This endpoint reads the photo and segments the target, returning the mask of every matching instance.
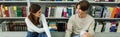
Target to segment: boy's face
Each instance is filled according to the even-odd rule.
[[[79,16],[81,16],[85,14],[85,12],[80,9],[80,5],[77,5],[77,7],[76,12],[77,12]]]

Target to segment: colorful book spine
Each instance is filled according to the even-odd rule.
[[[5,13],[6,17],[7,17],[11,16],[8,14],[10,14],[8,10],[8,6],[5,6],[4,9],[5,9]]]
[[[72,9],[68,7],[67,9],[68,17],[68,19],[71,15],[72,17]]]
[[[27,16],[26,11],[26,6],[22,6],[22,17],[26,17]]]
[[[18,6],[17,7],[17,17],[22,17],[22,8]]]
[[[63,17],[67,17],[66,18],[68,17],[67,9],[66,6],[63,10]]]

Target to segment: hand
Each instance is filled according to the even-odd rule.
[[[81,36],[83,37],[90,37],[90,35],[87,31],[84,35]]]
[[[57,30],[57,26],[53,25],[51,25],[51,29],[52,28]]]

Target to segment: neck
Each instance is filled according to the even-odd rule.
[[[80,18],[85,18],[87,15],[85,11],[82,15],[79,15]]]

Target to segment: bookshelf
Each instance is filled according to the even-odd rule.
[[[28,0],[24,1],[0,1],[0,4],[4,4],[17,5],[19,6],[19,3],[21,7],[22,3],[24,5],[27,7],[29,7],[30,5],[30,3],[35,3],[41,5],[43,12],[45,12],[45,8],[47,5],[54,6],[74,6],[75,8],[76,3],[78,3],[78,1],[76,2],[77,1],[31,1]],[[120,4],[120,2],[98,2],[90,1],[90,4],[93,5],[116,5]],[[26,18],[24,17],[0,17],[0,20],[4,20],[2,21],[9,20],[24,20]],[[46,17],[47,20],[59,20],[66,21],[70,18],[63,18],[59,17],[59,18],[50,17]],[[98,21],[107,20],[117,20],[118,21],[119,20],[120,22],[120,18],[96,18],[94,19]],[[14,33],[15,31],[11,32],[13,31],[6,31],[5,33]],[[29,9],[27,8],[27,12],[26,12],[28,16],[29,12]],[[107,32],[99,32],[101,33],[105,34],[104,33],[108,34],[112,32],[105,33]],[[17,32],[19,33],[24,32],[22,34],[26,32],[25,30],[25,32],[23,31],[18,32],[20,31],[16,31]],[[115,32],[112,34],[118,33],[120,32]],[[4,33],[4,31],[2,32]]]
[[[28,3],[27,3],[27,0],[19,0],[20,1],[12,0],[13,1],[9,0],[9,1],[4,0],[2,1],[0,0],[0,33],[2,33],[2,32],[19,32],[19,30],[18,29],[20,29],[20,32],[24,32],[22,31],[24,27],[25,28],[25,23],[24,20],[28,13]],[[24,29],[25,32],[27,29]],[[4,34],[7,34],[7,33],[4,33]],[[21,22],[19,22],[20,20]],[[13,15],[15,15],[13,16]],[[6,22],[4,23],[4,22]],[[5,30],[5,29],[7,29]],[[2,14],[2,15],[1,14]],[[7,16],[8,15],[8,16]],[[19,23],[18,22],[19,22]],[[24,25],[23,24],[24,24]],[[19,26],[19,27],[18,27]]]
[[[1,18],[0,19],[1,20],[16,20],[14,19],[18,20],[16,19],[20,20],[18,19],[23,19],[24,21],[25,17],[3,17]]]
[[[34,3],[39,4],[43,6],[43,13],[45,10],[45,6],[73,6],[75,7],[76,3],[80,2],[78,1],[30,1],[30,3]],[[92,5],[96,5],[109,6],[116,6],[120,4],[120,2],[102,2],[104,1],[98,2],[90,1],[91,6]],[[95,18],[95,21],[120,21],[120,18]],[[69,19],[70,18],[63,18],[59,17],[61,18],[51,17],[46,17],[47,20],[60,20],[65,21]],[[104,32],[99,32],[102,33],[106,33]],[[116,32],[114,33],[118,33],[120,32]],[[107,32],[110,33],[112,32]],[[68,4],[69,4],[70,5],[68,5]]]
[[[29,4],[31,3],[44,4],[42,3],[47,4],[51,4],[49,5],[54,4],[56,5],[57,4],[63,5],[61,4],[68,4],[69,2],[70,6],[72,3],[72,5],[78,3],[78,1],[31,1],[28,0],[24,1],[0,1],[0,3],[12,3],[14,4],[18,3],[22,3],[22,4],[26,3],[29,8]],[[120,2],[98,2],[90,1],[90,4],[120,4]],[[15,20],[20,19],[25,19],[25,17],[3,17],[1,18],[0,19],[1,20],[6,20],[17,19]],[[95,18],[95,20],[120,20],[120,18]],[[49,17],[51,18],[47,17],[45,18],[51,20],[51,19],[58,20],[62,20],[60,19],[67,20],[70,18],[55,18]],[[44,13],[45,8],[43,11]]]

